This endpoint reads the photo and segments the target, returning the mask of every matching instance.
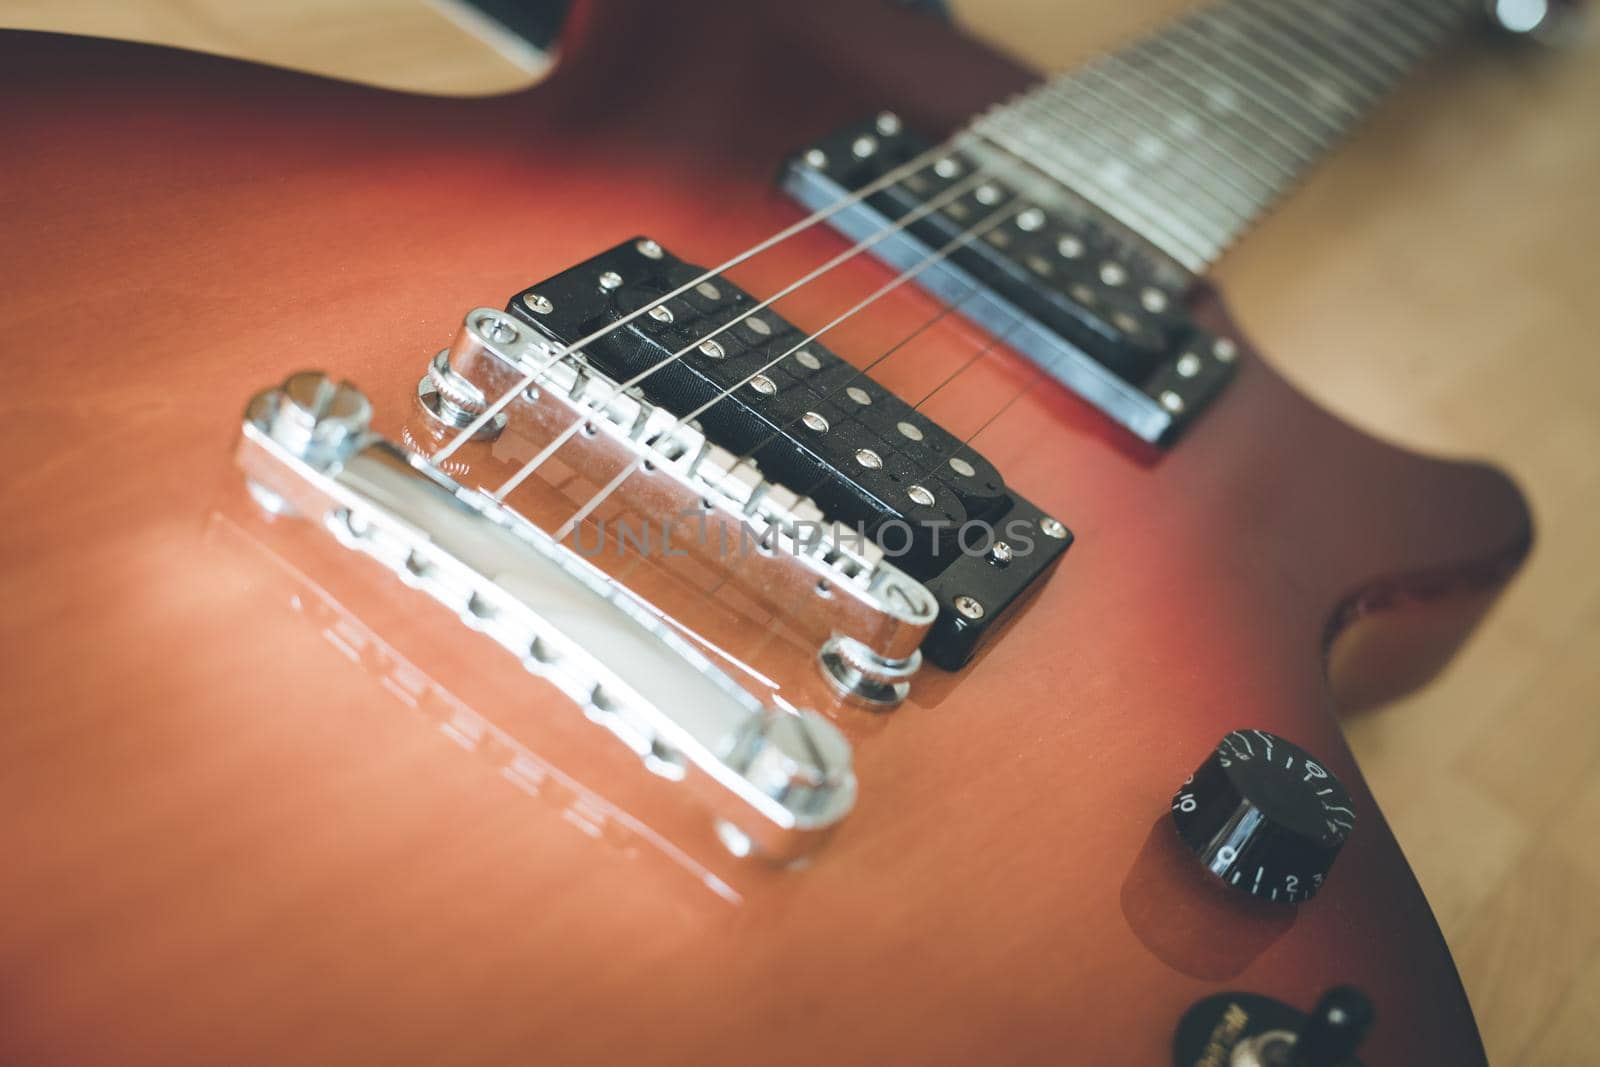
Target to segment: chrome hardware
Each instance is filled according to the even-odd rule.
[[[780,862],[813,850],[853,806],[856,789],[848,743],[827,720],[810,711],[792,713],[766,706],[735,683],[642,601],[568,549],[485,494],[464,488],[422,459],[369,432],[370,404],[355,388],[308,371],[254,397],[245,413],[237,459],[258,499],[277,503],[271,511],[305,517],[326,527],[341,543],[382,563],[404,581],[458,612],[463,621],[517,656],[527,670],[559,687],[592,720],[622,740],[651,772],[682,783],[711,813],[723,842]]]
[[[602,485],[635,463],[639,469],[618,487],[618,498],[653,518],[693,520],[702,534],[682,547],[721,568],[735,564],[749,589],[786,614],[787,622],[816,642],[820,658],[831,641],[852,640],[868,651],[853,657],[865,679],[858,697],[876,704],[921,662],[915,652],[938,616],[938,602],[924,586],[885,559],[882,550],[868,538],[828,520],[814,502],[764,478],[755,464],[708,442],[698,428],[627,392],[580,357],[553,358],[556,349],[529,331],[510,345],[495,341],[492,334],[502,321],[515,322],[504,313],[483,307],[470,313],[447,355],[452,372],[496,397],[537,369],[536,395],[521,397],[504,410],[510,428],[530,442],[550,439],[579,421],[595,432],[572,436],[561,457]],[[732,560],[716,555],[723,546],[753,544],[763,548]],[[836,684],[839,674],[823,663],[824,673]],[[496,448],[504,453],[517,442],[502,441]]]
[[[981,619],[985,613],[984,605],[975,598],[968,595],[960,595],[955,598],[954,604],[958,612],[964,617],[971,620]]]

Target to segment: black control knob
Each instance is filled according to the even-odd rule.
[[[1333,861],[1355,824],[1354,810],[1347,791],[1332,774],[1304,750],[1280,737],[1257,730],[1241,730],[1228,734],[1173,798],[1172,813],[1179,834],[1211,873],[1229,885],[1273,901],[1292,902],[1307,900],[1319,890]]]

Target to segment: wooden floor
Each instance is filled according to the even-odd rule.
[[[1350,420],[1418,448],[1491,457],[1517,474],[1531,496],[1540,524],[1533,562],[1452,669],[1426,692],[1347,724],[1356,751],[1424,885],[1458,959],[1494,1064],[1505,1067],[1600,1063],[1593,1016],[1600,1005],[1600,551],[1600,200],[1600,40],[1562,54],[1478,47],[1416,80],[1333,162],[1224,262],[1218,273],[1242,322],[1292,379]],[[1181,0],[956,0],[965,24],[1044,70],[1060,69],[1188,2]],[[454,35],[430,73],[415,34],[429,34],[423,17],[395,20],[391,12],[426,7],[417,0],[339,0],[341,34],[364,9],[381,9],[397,43],[386,56],[383,32],[360,32],[359,73],[393,85],[403,75],[437,91],[490,91],[529,75],[509,68],[503,50],[473,64]],[[72,5],[79,27],[98,8],[114,12],[123,35],[174,39],[247,56],[257,42],[236,21],[242,0],[143,0]],[[289,65],[328,70],[349,47],[330,51],[282,32],[296,9],[329,18],[327,4],[273,4],[273,27],[255,53]],[[60,4],[0,3],[0,24],[60,18]]]

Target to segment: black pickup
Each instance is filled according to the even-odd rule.
[[[904,270],[998,213],[1004,220],[919,274],[916,281],[1018,350],[1141,439],[1164,446],[1173,442],[1230,379],[1237,347],[1198,328],[1182,304],[1188,276],[1056,184],[1028,171],[1025,163],[973,138],[831,217],[830,224],[857,240],[892,231],[872,247],[872,254]],[[809,208],[827,208],[930,150],[931,144],[906,131],[892,116],[881,116],[833,135],[793,157],[783,173],[784,188]],[[891,228],[908,213],[960,184],[963,191],[898,231]]]
[[[988,459],[826,348],[766,307],[719,331],[759,302],[720,275],[667,300],[580,350],[598,371],[620,381],[652,370],[637,386],[646,399],[680,416],[710,405],[694,419],[713,442],[739,455],[751,455],[767,478],[815,501],[827,517],[876,541],[900,568],[924,583],[940,602],[940,617],[923,646],[927,659],[948,670],[969,661],[982,639],[1057,562],[1072,540],[1065,526],[1013,492]],[[558,343],[570,344],[686,285],[704,271],[677,259],[655,242],[639,237],[517,294],[507,309]]]

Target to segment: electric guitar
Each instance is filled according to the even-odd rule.
[[[3,719],[0,1058],[16,1063],[999,1062],[1168,1064],[1483,1064],[1482,1043],[1438,926],[1341,736],[1336,711],[1378,703],[1426,681],[1472,628],[1530,547],[1531,521],[1518,489],[1494,468],[1406,453],[1344,425],[1289,387],[1232,324],[1207,268],[1402,77],[1482,20],[1469,0],[1224,0],[1044,84],[933,19],[885,5],[584,2],[573,11],[553,74],[530,91],[490,100],[423,99],[147,46],[17,33],[3,35],[5,277],[0,303],[10,381],[3,604],[9,713]]]

